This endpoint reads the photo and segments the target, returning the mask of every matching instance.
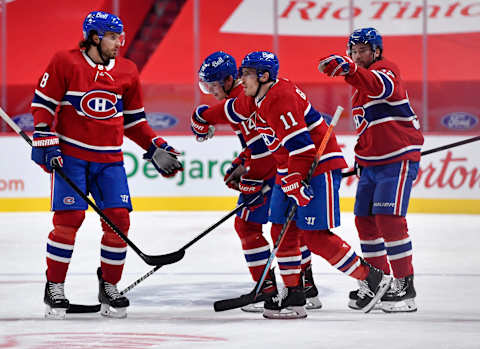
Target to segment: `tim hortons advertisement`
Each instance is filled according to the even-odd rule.
[[[168,138],[169,143],[183,153],[181,157],[185,170],[174,178],[166,179],[160,176],[151,164],[142,159],[143,150],[129,140],[124,143],[124,161],[132,197],[145,197],[182,198],[186,200],[197,197],[210,197],[214,200],[220,197],[233,197],[237,194],[223,185],[223,176],[240,149],[238,140],[233,136],[218,136],[206,142],[196,143],[193,137],[173,136]],[[480,153],[476,150],[478,142],[465,145],[428,155],[422,158],[419,173],[412,194],[413,199],[432,199],[453,200],[472,200],[480,208]],[[36,198],[48,198],[50,194],[50,176],[33,163],[30,159],[30,149],[21,137],[0,137],[1,149],[9,149],[1,154],[2,170],[0,176],[0,209],[7,211],[9,200],[24,199],[27,208],[30,200]],[[469,137],[427,136],[423,150],[427,150],[462,140]],[[339,135],[338,138],[348,163],[353,166],[353,150],[356,137]],[[354,198],[357,180],[354,175],[343,180],[341,191],[342,198]]]

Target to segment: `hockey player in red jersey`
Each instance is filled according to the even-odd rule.
[[[286,233],[282,244],[299,254],[298,235],[302,229],[307,246],[312,252],[321,256],[343,273],[362,281],[366,296],[358,300],[357,305],[367,313],[388,288],[391,279],[384,276],[383,272],[365,263],[346,242],[329,230],[340,224],[339,200],[338,191],[341,178],[341,169],[347,166],[334,136],[330,139],[310,184],[304,181],[313,162],[316,152],[328,127],[321,114],[312,107],[304,93],[288,80],[277,78],[279,63],[275,54],[265,51],[251,52],[243,59],[240,68],[241,79],[244,90],[238,97],[227,100],[223,108],[229,120],[235,124],[246,120],[253,123],[276,160],[277,172],[276,182],[272,194],[269,218],[275,228],[274,233],[278,237],[290,205],[294,204],[298,205],[296,216]],[[265,301],[264,316],[268,318],[296,318],[307,317],[304,308],[305,298],[302,288],[301,280],[298,276],[283,280],[286,288],[281,297]],[[285,310],[289,315],[284,316]]]
[[[381,36],[375,28],[362,28],[354,31],[349,37],[347,50],[348,56],[332,55],[322,58],[318,70],[330,76],[344,76],[346,82],[356,89],[353,98],[352,111],[358,138],[355,148],[355,157],[359,170],[360,179],[358,184],[354,211],[356,224],[364,257],[369,263],[389,274],[391,266],[395,279],[391,288],[382,299],[381,306],[385,312],[409,312],[418,310],[415,301],[416,293],[413,285],[412,244],[407,228],[406,215],[412,184],[417,175],[423,138],[418,119],[411,106],[397,66],[383,57],[383,45]],[[350,292],[350,307],[356,308],[355,301],[360,295],[361,290]]]
[[[204,105],[198,107],[192,115],[191,128],[198,141],[203,141],[213,136],[215,124],[229,124],[239,138],[243,150],[233,161],[224,178],[226,186],[241,192],[238,202],[240,204],[250,197],[256,195],[263,185],[267,184],[272,188],[276,171],[275,160],[251,122],[230,123],[223,112],[216,114],[204,112],[208,107]],[[262,225],[268,222],[268,210],[270,203],[271,190],[265,194],[260,203],[254,203],[253,207],[245,208],[236,215],[235,222],[235,229],[241,241],[243,253],[253,279],[256,283],[260,278],[270,254],[270,247],[268,241],[263,237]],[[221,51],[217,51],[208,56],[203,62],[199,71],[199,84],[202,91],[207,94],[211,94],[219,101],[238,96],[242,91],[241,81],[237,77],[238,72],[235,60],[231,55]],[[311,251],[301,242],[301,258],[294,257],[293,261],[288,251],[280,250],[277,255],[281,273],[303,272],[305,280],[305,293],[307,302],[306,309],[320,309],[322,305],[318,297],[318,291],[314,283],[311,266]],[[261,293],[256,299],[258,303],[242,307],[242,311],[250,311],[263,312],[263,301],[268,297],[277,296],[274,270],[270,270]],[[257,306],[262,301],[262,307]]]
[[[145,149],[144,159],[151,162],[163,176],[169,177],[184,169],[177,159],[179,153],[154,132],[146,122],[138,73],[134,63],[117,55],[124,40],[123,24],[117,16],[96,10],[87,15],[83,24],[84,39],[80,44],[80,48],[59,52],[53,57],[37,85],[32,104],[35,128],[33,136],[32,160],[52,175],[51,208],[54,212],[53,219],[54,229],[50,232],[47,243],[47,267],[44,300],[47,306],[46,318],[64,318],[69,302],[64,293],[64,283],[74,247],[76,233],[84,220],[87,203],[59,176],[54,172],[55,167],[62,167],[65,174],[88,195],[92,195],[98,207],[127,235],[129,227],[129,213],[132,208],[121,148],[124,134]],[[130,300],[120,294],[116,286],[121,277],[127,249],[126,244],[102,220],[101,265],[98,271],[99,283],[99,300],[102,305],[102,316],[124,317]]]

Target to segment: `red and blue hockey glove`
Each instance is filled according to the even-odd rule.
[[[281,179],[282,183],[281,187],[283,191],[286,195],[294,200],[299,207],[307,206],[314,197],[314,193],[312,187],[304,182],[302,177],[299,172],[295,172],[286,176]]]
[[[328,75],[332,77],[335,76],[342,76],[354,73],[357,69],[357,65],[352,61],[350,57],[346,56],[342,56],[333,54],[329,56],[322,58],[319,63],[318,68],[319,71]]]
[[[232,162],[231,166],[227,170],[224,179],[225,184],[230,188],[235,190],[239,190],[239,185],[241,176],[245,174],[248,170],[247,162],[249,162],[250,158],[250,151],[247,147],[247,149],[241,152]]]
[[[210,107],[207,105],[199,105],[195,110],[191,118],[191,129],[196,138],[197,142],[202,142],[213,137],[215,131],[215,127],[202,118],[201,114]]]
[[[143,154],[143,159],[152,163],[158,172],[164,177],[171,177],[175,176],[178,171],[184,171],[182,164],[176,158],[181,154],[169,145],[167,143],[162,137],[157,137],[152,140],[152,144],[146,153]]]
[[[53,131],[52,133],[47,125],[42,127],[36,127],[33,136],[31,159],[45,170],[46,172],[51,173],[54,168],[63,166],[63,160],[61,151],[59,145],[59,139]]]
[[[254,210],[259,207],[263,206],[267,202],[267,198],[261,191],[264,185],[264,181],[260,180],[245,178],[242,176],[239,183],[239,189],[241,193],[240,196],[240,202],[248,202],[247,206],[250,210]]]

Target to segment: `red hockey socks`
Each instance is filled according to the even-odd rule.
[[[280,274],[286,287],[291,287],[298,286],[300,280],[301,262],[302,257],[299,246],[299,236],[301,231],[293,221],[289,227],[278,250],[276,255],[279,268]],[[271,233],[272,241],[276,242],[283,226],[283,224],[272,224]]]
[[[262,236],[262,224],[258,223],[245,221],[238,216],[236,216],[234,226],[237,233],[241,241],[243,251],[247,265],[254,281],[259,281],[270,254],[270,246],[267,240]]]
[[[116,284],[120,281],[127,252],[127,245],[102,219],[101,221],[102,229],[104,233],[101,242],[101,267],[104,280],[112,284]],[[126,235],[128,235],[129,225],[130,227],[129,213],[126,208],[108,208],[103,210],[106,216]]]
[[[383,236],[377,228],[375,216],[355,216],[355,223],[358,233],[363,257],[368,263],[377,268],[382,270],[386,274],[390,274],[390,266],[387,257],[387,253]]]
[[[56,283],[63,283],[65,279],[73,251],[75,242],[76,233],[84,220],[85,212],[76,210],[68,210],[64,211],[57,211],[54,213],[53,220],[54,229],[49,233],[47,244],[47,254],[46,258],[47,266],[47,280]]]
[[[384,215],[376,215],[375,218],[378,229],[385,239],[385,245],[393,273],[395,278],[402,278],[406,276],[413,275],[412,254],[412,245],[407,226],[406,218],[402,216]]]

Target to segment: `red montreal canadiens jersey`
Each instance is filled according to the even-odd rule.
[[[124,133],[146,150],[156,135],[146,122],[137,68],[134,63],[121,57],[111,60],[107,66],[96,64],[81,50],[74,49],[67,51],[61,51],[54,56],[37,85],[32,105],[35,125],[43,121],[51,126],[55,124],[55,130],[60,140],[61,151],[65,154],[88,161],[103,162],[122,161],[123,157],[121,149]]]
[[[273,153],[277,163],[277,170],[280,175],[290,173],[299,172],[306,176],[328,127],[322,115],[312,107],[305,94],[291,82],[285,79],[278,79],[262,99],[258,100],[241,94],[235,99],[230,99],[226,102],[225,109],[228,118],[233,122],[237,122],[247,119],[252,115],[250,119],[255,125],[256,130],[260,133],[269,150]],[[333,133],[321,158],[315,174],[323,173],[330,170],[348,167],[334,135]]]
[[[361,67],[353,74],[346,77],[346,81],[357,89],[353,97],[352,112],[354,119],[358,138],[355,148],[356,161],[362,166],[369,166],[385,164],[405,160],[419,161],[421,147],[423,143],[423,137],[420,131],[420,125],[417,117],[412,109],[397,66],[388,60],[383,59],[372,64],[368,70]]]
[[[268,179],[274,176],[276,168],[275,160],[265,144],[261,135],[255,129],[254,123],[250,120],[241,121],[240,123],[232,122],[226,117],[224,110],[225,102],[204,111],[201,116],[205,120],[210,124],[230,124],[230,125],[239,138],[243,148],[250,148],[250,161],[245,165],[251,167],[246,177],[254,179]],[[235,87],[230,91],[229,97],[234,98],[243,93],[243,87],[237,83]]]

